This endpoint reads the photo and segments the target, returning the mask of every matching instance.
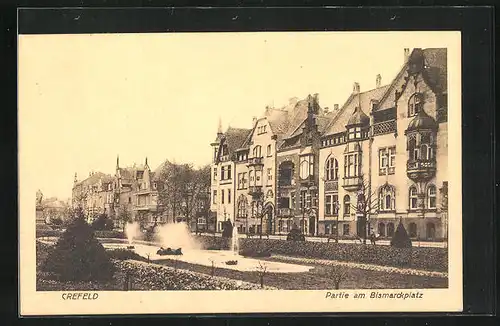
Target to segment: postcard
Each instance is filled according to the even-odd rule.
[[[461,45],[459,32],[428,31],[427,32],[273,32],[78,34],[18,35],[20,294],[20,315],[182,314],[322,312],[449,312],[462,310],[461,119]]]

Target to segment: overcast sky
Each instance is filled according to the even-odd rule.
[[[166,159],[198,165],[210,163],[211,155],[210,143],[215,138],[219,116],[225,129],[229,126],[251,128],[252,116],[260,116],[266,105],[284,106],[291,97],[304,98],[308,93],[319,93],[321,106],[342,105],[351,93],[354,82],[360,82],[361,92],[374,88],[377,73],[382,75],[382,84],[390,83],[403,64],[403,48],[439,46],[439,39],[417,38],[404,33],[252,33],[45,35],[19,36],[19,118],[21,159],[29,160],[30,173],[45,196],[70,197],[75,171],[80,179],[87,177],[90,170],[113,174],[118,153],[121,166],[143,163],[146,155],[152,170]]]

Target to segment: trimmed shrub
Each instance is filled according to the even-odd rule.
[[[240,241],[240,253],[251,250],[254,251],[267,251],[274,255],[280,255],[342,261],[380,265],[384,266],[405,267],[436,271],[448,271],[448,248],[419,247],[409,248],[399,248],[383,245],[368,245],[352,243],[347,243],[300,241],[290,241],[270,239],[254,239],[242,238]],[[229,246],[227,240],[220,237],[204,236],[199,236],[195,238],[204,245],[204,248],[213,248],[216,250],[228,250]]]
[[[113,221],[109,218],[108,218],[106,214],[102,214],[98,216],[98,217],[92,224],[92,228],[95,230],[113,230]]]
[[[391,246],[398,248],[410,248],[412,247],[412,243],[410,237],[409,237],[407,232],[401,221],[400,221],[393,237],[390,242]]]
[[[114,268],[109,257],[101,243],[95,238],[92,228],[81,218],[76,218],[72,222],[61,236],[56,244],[49,254],[42,266],[43,271],[50,273],[60,280],[67,281],[103,281],[110,280],[114,273]]]
[[[247,248],[239,251],[239,253],[241,256],[248,257],[260,258],[261,257],[270,257],[271,255],[271,251],[267,249],[263,248]]]
[[[291,229],[287,236],[287,240],[290,241],[305,241],[305,237],[303,233],[297,228],[295,227]]]

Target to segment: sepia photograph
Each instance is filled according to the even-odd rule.
[[[42,313],[41,301],[53,302],[46,313],[156,313],[330,311],[403,311],[461,309],[461,236],[460,121],[460,32],[262,32],[254,33],[193,33],[18,35],[19,56],[20,262],[21,306],[26,300],[26,312]],[[192,305],[202,299],[207,305]]]

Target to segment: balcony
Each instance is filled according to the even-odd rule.
[[[382,122],[373,125],[373,136],[385,134],[392,133],[396,132],[397,128],[396,124],[396,120],[391,120]]]
[[[422,181],[431,179],[435,175],[436,169],[436,160],[407,160],[407,176],[411,179],[415,181]]]
[[[254,166],[262,166],[263,164],[263,158],[261,157],[250,157],[252,158],[248,158],[248,162],[247,166],[249,167]]]
[[[254,197],[258,197],[258,196],[262,195],[262,186],[249,186],[248,190],[248,194]]]
[[[359,190],[363,184],[363,178],[360,176],[356,176],[352,177],[344,177],[343,180],[343,188],[348,191],[352,191]]]
[[[325,181],[325,191],[338,191],[338,180],[327,180],[329,181]]]

